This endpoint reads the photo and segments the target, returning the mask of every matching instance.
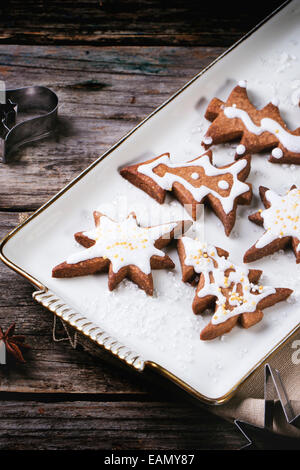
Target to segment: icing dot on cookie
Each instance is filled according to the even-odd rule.
[[[209,136],[205,136],[203,139],[204,144],[209,145],[212,143],[212,138]]]
[[[281,158],[282,158],[283,154],[282,150],[278,147],[274,148],[272,151],[272,155],[273,157],[278,159]]]
[[[238,82],[238,86],[244,88],[248,87],[247,86],[247,81],[245,80],[241,80]]]
[[[194,172],[191,174],[191,178],[195,180],[198,179],[200,175],[198,174],[200,173]]]
[[[244,145],[240,144],[241,145],[238,145],[236,149],[236,153],[239,155],[243,155],[245,153],[246,149]]]
[[[224,180],[220,180],[218,183],[219,188],[225,190],[229,188],[229,184],[228,182]]]

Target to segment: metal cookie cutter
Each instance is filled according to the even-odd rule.
[[[294,443],[286,438],[277,436],[273,433],[273,422],[275,407],[275,400],[279,399],[287,423],[300,429],[300,414],[296,415],[283,384],[279,371],[266,364],[265,366],[264,389],[264,398],[265,402],[264,415],[264,427],[259,427],[243,421],[235,420],[235,423],[238,428],[246,438],[248,442],[243,448],[253,448],[253,446],[258,449],[278,448],[277,446],[283,443],[287,449],[290,443],[292,449],[294,447]],[[299,448],[300,448],[300,443],[298,439]]]
[[[55,127],[57,118],[58,98],[56,94],[48,88],[43,86],[32,86],[15,89],[6,90],[5,94],[6,98],[5,103],[0,103],[0,143],[3,163],[7,163],[9,156],[23,144],[41,139],[51,134]],[[30,118],[16,124],[17,114],[22,112],[38,114],[36,117]]]

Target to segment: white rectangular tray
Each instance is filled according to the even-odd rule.
[[[251,99],[260,108],[275,96],[279,99],[283,116],[291,129],[300,124],[300,109],[293,104],[300,83],[299,69],[300,61],[300,4],[295,0],[279,11],[197,76],[32,216],[3,240],[1,247],[1,259],[13,269],[28,279],[41,290],[33,295],[38,301],[89,336],[141,371],[147,365],[155,368],[204,401],[211,403],[221,403],[230,398],[241,382],[299,327],[300,269],[290,252],[263,259],[250,265],[264,270],[263,282],[278,287],[291,287],[295,291],[291,301],[278,304],[266,311],[262,322],[248,330],[237,328],[221,339],[205,342],[199,340],[199,333],[210,317],[195,316],[190,309],[195,288],[183,284],[176,250],[171,248],[168,252],[177,265],[173,275],[163,270],[153,272],[156,294],[152,299],[127,282],[111,293],[107,289],[107,274],[68,279],[52,279],[51,268],[78,249],[73,240],[73,233],[91,227],[93,210],[108,203],[123,204],[136,211],[142,223],[147,223],[141,204],[146,204],[163,221],[174,219],[173,213],[181,212],[181,206],[170,198],[162,207],[146,194],[120,177],[118,168],[168,151],[175,160],[188,160],[203,153],[200,143],[208,125],[203,116],[206,106],[212,97],[226,98],[238,80],[247,79]],[[263,184],[279,192],[284,191],[293,183],[300,184],[300,167],[270,164],[266,155],[253,155],[250,177],[255,196],[250,207],[239,207],[237,220],[232,235],[228,239],[224,234],[223,227],[214,214],[205,211],[205,233],[208,241],[229,251],[234,262],[241,263],[244,254],[263,230],[248,221],[247,215],[261,206],[257,197],[259,185]],[[234,144],[214,148],[216,164],[224,164],[233,160]],[[107,211],[111,214],[113,206],[108,204]]]

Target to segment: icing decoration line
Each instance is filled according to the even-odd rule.
[[[248,278],[249,272],[249,268],[238,266],[224,256],[219,256],[216,247],[187,237],[182,237],[186,257],[184,263],[189,266],[192,266],[195,272],[204,276],[204,284],[201,290],[196,294],[201,298],[208,296],[216,296],[216,309],[211,321],[212,324],[216,325],[224,322],[230,318],[245,313],[249,313],[257,311],[257,306],[262,299],[276,292],[276,288],[251,283]]]
[[[143,228],[138,226],[135,216],[131,214],[126,219],[121,222],[116,222],[104,215],[101,216],[101,222],[99,226],[92,230],[83,233],[84,235],[95,242],[93,246],[70,256],[66,259],[68,264],[74,264],[95,258],[102,258],[110,260],[114,274],[117,273],[123,266],[134,265],[146,274],[151,274],[150,258],[155,255],[160,257],[164,257],[165,253],[154,246],[156,240],[166,234],[171,232],[177,225],[177,223],[170,223],[148,228]]]
[[[278,123],[274,120],[270,118],[262,118],[259,127],[254,123],[249,115],[245,110],[236,107],[231,106],[231,107],[224,107],[224,113],[227,118],[232,119],[237,118],[241,120],[249,132],[250,132],[256,135],[260,135],[264,132],[268,132],[274,135],[284,147],[291,152],[300,153],[300,136],[295,136],[288,132]]]
[[[300,238],[300,190],[296,188],[289,190],[285,196],[280,196],[271,190],[267,190],[265,194],[266,199],[270,203],[270,207],[260,212],[260,214],[263,220],[263,226],[266,231],[256,243],[255,248],[262,248],[269,244],[278,238],[287,237],[285,236]],[[298,244],[297,251],[300,251],[300,244]]]
[[[186,162],[174,163],[170,162],[168,154],[164,154],[159,158],[149,163],[139,165],[138,171],[154,180],[162,189],[171,191],[172,187],[175,182],[181,183],[191,194],[195,201],[200,203],[207,195],[211,194],[219,200],[225,213],[228,214],[234,209],[234,202],[237,197],[249,191],[249,186],[238,179],[238,175],[247,166],[247,160],[242,159],[225,168],[218,168],[212,165],[209,156],[205,154],[197,158],[191,162]],[[199,182],[195,180],[195,185],[179,175],[171,171],[176,169],[187,168],[196,169],[196,167],[202,169],[206,177],[214,177],[218,176],[231,175],[232,179],[232,183],[228,195],[223,195],[209,187],[201,183],[201,178],[199,178],[201,186],[196,186]],[[154,171],[160,165],[164,165],[165,174],[161,176]],[[194,172],[189,176],[193,177]]]

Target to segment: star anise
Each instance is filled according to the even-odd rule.
[[[4,332],[0,326],[0,342],[1,340],[5,343],[6,350],[10,355],[14,357],[15,360],[22,363],[26,362],[23,356],[21,349],[30,349],[29,345],[25,343],[25,335],[14,335],[15,329],[15,322]]]

